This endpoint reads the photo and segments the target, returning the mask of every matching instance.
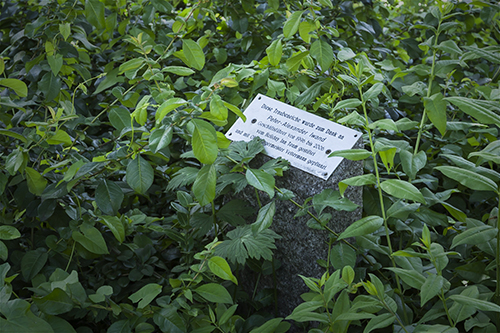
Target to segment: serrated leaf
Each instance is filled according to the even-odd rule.
[[[56,54],[54,55],[49,55],[47,56],[47,60],[51,69],[51,70],[55,77],[56,76],[58,75],[63,65],[63,56],[60,54]]]
[[[155,311],[153,318],[155,324],[159,327],[162,332],[177,333],[186,333],[186,327],[184,322],[181,317],[177,312],[177,310],[174,306],[170,306],[166,308],[163,308],[159,311]]]
[[[98,29],[103,29],[105,26],[105,5],[98,0],[85,0],[85,15],[88,22]]]
[[[211,98],[210,103],[210,113],[215,117],[220,120],[226,120],[228,116],[228,110],[224,104],[224,103],[219,95],[215,95]]]
[[[351,237],[360,236],[366,235],[374,232],[380,228],[383,224],[383,218],[379,216],[367,216],[353,223],[343,232],[339,235],[338,240]]]
[[[397,198],[402,199],[406,199],[416,201],[421,203],[425,203],[425,199],[418,189],[412,184],[406,181],[395,179],[390,179],[381,183],[381,187],[383,191]]]
[[[289,72],[294,72],[298,70],[303,59],[308,55],[309,55],[309,51],[302,51],[298,53],[287,59],[286,64],[288,68]]]
[[[213,256],[215,257],[211,257],[208,261],[208,266],[212,273],[221,278],[225,280],[227,280],[231,281],[237,285],[238,285],[238,282],[236,278],[231,271],[230,267],[226,260],[224,258],[217,256]]]
[[[383,83],[377,82],[379,83],[376,83],[367,91],[363,94],[363,98],[366,100],[369,100],[374,98],[378,96],[382,91],[385,87]]]
[[[470,297],[463,295],[452,295],[448,297],[458,303],[474,307],[479,310],[484,311],[500,312],[500,306],[494,303],[487,301],[482,300],[475,298]]]
[[[357,56],[356,55],[352,50],[352,49],[348,47],[344,47],[346,48],[343,48],[338,52],[337,57],[339,61],[344,62],[353,58]]]
[[[130,187],[135,191],[141,194],[145,194],[150,187],[153,183],[154,177],[154,171],[152,167],[149,162],[148,162],[139,155],[127,165],[126,174],[126,180]]]

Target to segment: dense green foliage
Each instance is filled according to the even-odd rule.
[[[252,0],[233,1],[97,0],[0,1],[0,331],[13,332],[286,332],[291,322],[309,332],[465,332],[497,332],[500,328],[499,134],[500,120],[500,6],[494,1],[418,1]],[[265,275],[272,274],[276,235],[271,226],[278,202],[294,198],[289,190],[276,188],[275,179],[287,171],[287,161],[274,159],[256,169],[248,164],[264,148],[258,140],[231,143],[223,134],[258,92],[364,132],[365,150],[338,151],[331,155],[364,161],[365,175],[343,180],[333,198],[296,203],[298,214],[311,214],[311,226],[331,233],[333,246],[320,261],[326,270],[321,279],[302,277],[311,291],[303,296],[304,302],[286,318],[273,318],[273,290],[248,293],[238,283],[244,266]],[[348,186],[364,186],[364,217],[339,235],[331,231],[323,206],[347,209],[341,196]],[[261,207],[254,209],[240,199],[227,199],[247,186],[254,187]]]

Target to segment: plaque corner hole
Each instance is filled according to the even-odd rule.
[[[354,137],[356,138],[358,135],[359,134],[355,134]]]
[[[252,119],[251,123],[253,124],[257,122],[257,119],[253,118],[255,119]]]
[[[228,136],[231,136],[232,134],[232,132],[228,133]]]
[[[260,96],[259,95],[258,100],[261,100],[263,98]]]
[[[324,174],[323,172],[323,176],[327,176],[328,174],[326,171]]]
[[[328,155],[332,152],[330,149],[328,149],[324,152]]]

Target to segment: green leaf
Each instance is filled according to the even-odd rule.
[[[210,302],[232,304],[233,301],[229,293],[222,285],[214,283],[208,283],[201,286],[193,290],[198,294]]]
[[[395,132],[399,131],[399,129],[395,122],[391,119],[380,119],[368,125],[368,128],[373,129],[377,129],[375,128],[386,130],[397,131]]]
[[[339,150],[335,151],[328,156],[331,157],[342,157],[352,161],[356,161],[365,159],[373,154],[370,152],[364,149],[348,149],[346,150]]]
[[[447,97],[443,99],[448,101],[460,108],[464,112],[477,119],[480,123],[487,124],[494,124],[500,127],[500,115],[489,109],[479,104],[476,100],[464,97]]]
[[[49,55],[47,56],[47,60],[51,69],[51,70],[55,77],[56,76],[57,76],[61,69],[63,64],[63,56],[60,54],[56,54],[54,55]]]
[[[167,72],[181,76],[189,76],[195,73],[195,71],[189,68],[181,66],[166,66],[161,70]]]
[[[100,222],[107,226],[111,231],[117,240],[121,243],[125,240],[125,227],[121,219],[115,216],[102,216]]]
[[[294,72],[298,70],[303,59],[308,55],[309,55],[309,51],[302,51],[297,53],[291,57],[287,59],[286,64],[288,68],[289,72]]]
[[[140,68],[144,65],[146,64],[145,59],[141,57],[137,58],[135,58],[127,61],[119,66],[119,74],[123,74],[125,72],[132,70],[136,70]]]
[[[175,333],[185,333],[187,332],[185,324],[182,319],[177,312],[177,310],[174,306],[170,306],[166,308],[163,308],[159,311],[155,311],[153,318],[155,324],[159,327],[162,332]]]
[[[430,120],[434,125],[438,129],[442,136],[444,136],[446,129],[447,120],[446,113],[447,104],[442,93],[439,92],[429,97],[424,97],[424,104],[425,110]]]
[[[399,276],[403,281],[411,287],[416,289],[419,290],[421,289],[426,280],[424,276],[414,270],[405,269],[393,267],[386,267],[385,269],[389,270],[393,272]]]
[[[293,311],[292,314],[285,318],[285,319],[289,320],[293,320],[298,322],[317,321],[325,323],[329,323],[329,319],[326,313],[322,313],[312,312],[323,306],[323,302],[319,301],[308,301],[298,305]]]
[[[339,184],[339,190],[342,197],[344,193],[348,186],[357,186],[372,185],[376,184],[376,178],[374,174],[366,174],[364,175],[356,176],[346,179],[342,180]]]
[[[219,95],[215,95],[211,98],[210,103],[210,113],[215,117],[220,120],[226,120],[228,116],[228,110],[224,104],[224,103]]]
[[[334,55],[332,47],[325,41],[321,40],[316,40],[311,46],[310,50],[310,54],[318,63],[321,68],[322,72],[324,72],[329,69],[330,65],[332,64],[334,59]]]
[[[26,84],[18,79],[13,79],[4,78],[0,79],[0,86],[3,86],[13,90],[15,93],[21,97],[27,97],[28,90]]]
[[[107,215],[116,215],[123,201],[124,197],[123,192],[119,186],[115,184],[115,182],[104,179],[105,180],[101,181],[97,187],[95,194],[95,200],[97,205],[102,212]]]
[[[342,100],[338,102],[332,110],[331,113],[339,109],[350,109],[355,108],[362,104],[362,103],[359,99],[355,98],[351,98],[351,99]]]
[[[193,185],[192,188],[194,194],[199,203],[202,207],[210,203],[215,199],[216,193],[216,167],[212,164],[210,165],[204,165],[199,172]]]
[[[149,146],[150,150],[154,153],[156,153],[161,150],[168,146],[171,143],[173,135],[173,128],[170,126],[153,130],[150,136],[149,141]]]
[[[261,208],[259,210],[256,220],[252,225],[252,230],[256,232],[259,232],[270,227],[273,221],[274,215],[275,215],[276,207],[275,201],[273,200]]]
[[[206,164],[212,164],[216,160],[218,153],[217,139],[216,132],[212,125],[211,125],[205,121],[198,119],[194,119],[189,123],[193,128],[192,140],[193,152],[195,156],[201,163]]]
[[[333,246],[330,252],[330,261],[333,267],[337,270],[343,269],[344,267],[355,266],[356,262],[356,251],[343,242],[339,242]]]
[[[496,140],[488,144],[484,149],[479,152],[473,152],[469,154],[469,158],[473,156],[477,156],[481,159],[485,160],[486,161],[491,161],[497,164],[500,164],[500,140]],[[480,163],[478,162],[478,164],[482,164]],[[0,133],[1,135],[1,130]]]
[[[471,46],[464,46],[464,48],[468,50],[478,57],[479,58],[485,59],[491,62],[498,64],[500,64],[500,56],[498,52],[487,50],[484,48],[478,48]],[[467,54],[463,56],[467,57]]]
[[[145,194],[150,187],[153,183],[154,177],[154,171],[152,167],[149,162],[148,162],[139,155],[127,165],[126,174],[126,180],[130,187],[135,191],[141,194]]]
[[[105,28],[105,5],[98,0],[85,0],[85,14],[87,21],[99,30]]]
[[[273,176],[263,170],[259,169],[254,169],[248,168],[246,172],[246,178],[249,184],[259,190],[266,192],[270,198],[273,198],[275,193],[274,188],[275,184],[275,180]]]
[[[353,223],[343,232],[339,235],[338,240],[351,237],[367,235],[372,233],[378,230],[383,224],[383,218],[379,216],[367,216]]]
[[[431,299],[440,293],[442,288],[445,286],[445,279],[441,275],[431,274],[426,279],[422,286],[420,295],[421,297],[421,305],[422,307]]]
[[[352,50],[352,49],[348,47],[344,47],[346,48],[343,48],[338,52],[337,57],[339,61],[344,62],[353,58],[357,56],[356,55]]]
[[[374,98],[378,96],[382,91],[385,87],[383,83],[377,82],[379,83],[375,83],[368,91],[366,91],[363,95],[364,100],[369,100]]]
[[[224,258],[217,256],[215,256],[210,258],[208,262],[208,266],[212,273],[221,278],[225,280],[229,280],[238,285],[238,282],[236,278],[231,271],[230,267],[226,260]]]
[[[41,271],[48,259],[48,255],[44,248],[38,248],[37,250],[29,251],[24,255],[21,261],[21,271],[23,276],[26,281],[31,281],[34,277],[36,275]]]
[[[341,198],[340,193],[332,189],[324,189],[323,191],[313,196],[313,206],[317,213],[321,214],[326,207],[330,207],[336,210],[341,211],[339,210],[351,211],[355,210],[358,206],[346,198]]]
[[[101,81],[92,95],[97,95],[101,92],[107,89],[112,87],[118,83],[121,83],[125,81],[125,78],[122,76],[118,77],[119,72],[119,68],[115,68],[106,74],[105,78]]]
[[[494,181],[490,179],[485,176],[481,175],[476,172],[461,168],[452,166],[439,166],[434,169],[441,171],[445,175],[450,178],[469,188],[473,190],[482,191],[491,191],[498,192],[498,185]]]
[[[46,141],[48,144],[55,145],[62,144],[67,146],[71,146],[73,142],[70,136],[64,131],[60,129],[58,129],[53,135],[49,137]]]
[[[400,151],[400,158],[403,169],[407,176],[411,178],[411,179],[415,179],[418,172],[426,165],[427,161],[427,156],[424,151],[420,151],[415,155],[408,151],[404,149]]]
[[[81,244],[84,248],[93,253],[98,254],[107,254],[109,253],[107,248],[106,243],[100,231],[94,227],[83,225],[79,228],[82,230],[83,234],[78,231],[73,231],[72,238],[77,242]]]
[[[461,304],[458,302],[454,302],[452,306],[449,309],[449,314],[451,318],[455,322],[459,322],[469,318],[477,312],[477,309],[469,304]],[[479,297],[479,292],[476,286],[470,286],[463,290],[460,295],[476,299],[480,298]]]
[[[8,249],[4,242],[0,241],[0,259],[4,261],[7,261],[8,257]],[[0,283],[1,285],[1,281]]]
[[[371,319],[366,326],[363,332],[364,333],[368,333],[376,329],[386,327],[390,325],[394,322],[396,318],[393,314],[389,313],[386,313],[379,315],[376,317]]]
[[[294,35],[298,30],[303,11],[294,11],[287,20],[284,25],[283,29],[283,33],[286,39]]]
[[[457,303],[461,304],[474,307],[479,310],[484,311],[500,312],[500,306],[494,303],[463,295],[452,295],[448,297]]]
[[[11,240],[16,239],[21,237],[21,236],[20,232],[16,228],[12,226],[11,226],[4,225],[0,226],[0,240]]]
[[[188,102],[181,98],[170,98],[162,103],[158,108],[155,114],[155,118],[158,124],[159,123],[160,123],[167,114],[173,110],[179,107],[188,103]]]
[[[391,149],[379,151],[378,153],[388,173],[390,173],[390,170],[393,168],[394,164],[394,158],[397,151],[397,148],[389,148]]]
[[[27,143],[27,139],[22,135],[16,132],[8,130],[2,129],[0,129],[0,135],[5,135],[19,140],[23,142],[23,143]]]
[[[133,303],[139,302],[138,309],[141,309],[150,304],[154,299],[157,296],[162,292],[162,286],[158,284],[154,283],[149,283],[143,287],[139,290],[128,297]]]
[[[205,55],[202,49],[198,43],[190,39],[183,39],[183,44],[182,49],[186,58],[186,64],[191,67],[201,71],[205,64]]]
[[[40,298],[34,297],[33,300],[34,302],[40,310],[42,312],[49,315],[59,315],[68,312],[73,309],[73,302],[66,292],[59,288],[55,288],[52,292],[45,296]]]
[[[71,27],[70,23],[60,23],[59,26],[59,31],[63,37],[65,42],[71,33]],[[1,70],[0,73],[1,75]]]
[[[416,201],[421,203],[425,203],[425,200],[423,196],[417,188],[409,182],[396,179],[390,179],[381,183],[381,187],[383,191],[397,198],[402,199],[406,199]]]
[[[467,244],[474,245],[486,243],[490,241],[491,239],[495,238],[497,234],[497,230],[491,226],[486,225],[479,226],[470,228],[454,237],[452,243],[451,248],[455,247],[462,244]]]
[[[109,112],[108,117],[112,126],[120,132],[125,128],[130,128],[131,126],[131,117],[130,112],[123,108],[115,108]]]
[[[47,185],[48,181],[37,171],[32,168],[28,167],[25,168],[27,182],[29,191],[34,194],[38,196],[40,196],[43,192]]]
[[[463,52],[453,40],[445,40],[438,45],[437,48],[445,52],[452,54],[462,55],[464,53]]]
[[[276,66],[280,63],[282,55],[282,43],[281,39],[276,39],[278,40],[274,40],[268,48],[266,48],[266,52],[269,60],[269,62],[272,66]]]
[[[265,323],[260,326],[253,329],[250,333],[267,333],[282,332],[287,332],[291,325],[288,323],[283,321],[283,318],[279,318],[274,318],[265,322]]]

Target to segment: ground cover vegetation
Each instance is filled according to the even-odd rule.
[[[496,1],[422,1],[248,0],[238,1],[88,0],[0,1],[0,329],[6,332],[286,332],[292,324],[308,332],[498,332],[500,325],[499,135],[500,117],[500,8]],[[285,318],[273,316],[274,290],[245,291],[238,282],[243,268],[272,275],[274,242],[281,236],[271,230],[275,208],[281,200],[294,200],[291,191],[275,187],[275,178],[287,173],[287,161],[276,159],[257,168],[248,164],[263,148],[259,141],[231,143],[223,134],[258,92],[364,132],[365,148],[333,153],[348,159],[364,160],[365,175],[343,180],[337,189],[297,203],[297,214],[310,214],[310,226],[329,233],[324,207],[341,208],[339,201],[347,186],[364,186],[363,217],[340,235],[331,232],[331,251],[318,261],[326,268],[323,278],[303,277],[311,291],[303,296],[304,302]],[[241,199],[226,199],[248,186],[254,187],[261,207],[252,208]]]

